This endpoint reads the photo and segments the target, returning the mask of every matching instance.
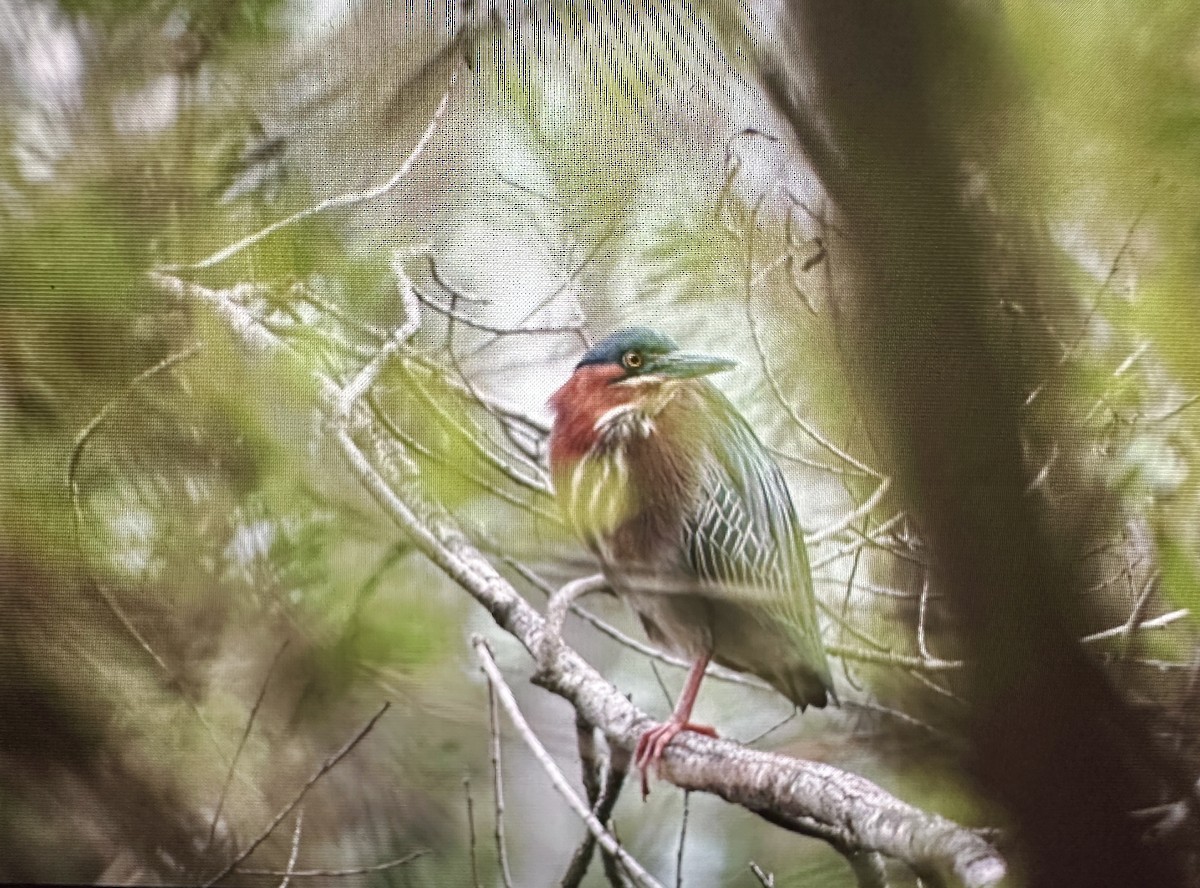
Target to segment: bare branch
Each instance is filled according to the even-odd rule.
[[[408,863],[428,853],[428,849],[421,849],[402,857],[367,866],[343,869],[326,869],[292,870],[290,874],[292,878],[346,877],[390,870]],[[256,868],[239,868],[234,871],[240,875],[279,876],[285,875],[284,871]]]
[[[763,887],[764,888],[775,888],[774,874],[765,872],[756,862],[752,861],[749,864],[749,869]]]
[[[270,679],[281,656],[290,642],[285,641],[276,653],[269,666],[249,715],[244,729],[231,761],[214,810],[206,843],[205,850],[211,847],[214,840],[216,830],[230,786],[236,771],[236,767],[264,698]]]
[[[500,731],[496,706],[494,685],[489,681],[488,695],[490,750],[493,778],[494,816],[494,836],[503,883],[508,888],[513,888],[513,882],[508,860],[504,821],[505,806],[504,802]]]
[[[287,888],[293,876],[298,855],[303,822],[304,809],[301,805],[297,812],[293,835],[291,849],[285,872],[279,888]]]
[[[582,329],[581,324],[559,325],[532,325],[524,324],[513,326],[501,326],[485,323],[441,304],[415,287],[414,292],[418,300],[435,312],[461,323],[470,328],[502,336],[517,335],[539,335],[559,333],[580,333]]]
[[[576,579],[566,584],[557,592],[552,595],[547,605],[546,618],[546,629],[548,637],[560,637],[568,610],[578,611],[574,603],[583,596],[608,589],[609,583],[602,574],[595,574],[587,577]]]
[[[416,333],[420,325],[420,315],[411,281],[405,272],[400,256],[394,254],[391,264],[397,283],[401,304],[405,313],[404,322],[381,346],[371,359],[341,391],[338,406],[338,416],[343,422],[349,417],[351,409],[366,393],[378,378],[387,360]]]
[[[662,888],[661,884],[622,848],[571,788],[565,777],[525,720],[492,655],[486,641],[477,634],[472,641],[491,684],[519,734],[547,773],[555,787],[575,812],[580,816],[601,845],[619,859],[632,876],[648,888]]]
[[[676,856],[675,867],[676,871],[675,888],[683,888],[683,871],[684,853],[690,807],[690,792],[684,791],[679,837]]]
[[[897,513],[881,524],[868,534],[863,535],[858,539],[841,547],[834,552],[812,562],[810,569],[814,572],[820,568],[855,553],[876,541],[894,528],[903,518],[903,513]]]
[[[890,487],[891,479],[885,476],[881,478],[876,489],[869,498],[856,508],[830,526],[821,529],[806,537],[805,541],[810,544],[819,543],[841,532],[874,510]]]
[[[1140,621],[1133,625],[1127,623],[1084,636],[1081,641],[1085,643],[1091,643],[1110,638],[1123,636],[1136,629],[1153,628],[1162,628],[1189,616],[1190,612],[1187,608],[1176,610],[1157,617]]]
[[[882,480],[884,476],[878,471],[865,464],[829,440],[801,416],[783,392],[770,365],[752,309],[752,290],[750,284],[752,277],[752,265],[747,272],[746,305],[745,310],[749,329],[765,377],[776,401],[784,410],[791,422],[816,443],[852,467],[874,478]],[[747,262],[752,264],[752,259],[748,256]]]
[[[160,267],[159,271],[171,273],[206,269],[217,265],[247,248],[260,242],[276,232],[306,219],[334,209],[348,207],[380,197],[398,186],[408,174],[416,160],[426,148],[447,108],[449,97],[462,66],[461,62],[452,71],[445,91],[427,126],[411,152],[399,168],[386,182],[365,190],[336,195],[275,222],[233,243],[211,255],[191,265],[176,265]]]
[[[474,814],[474,807],[470,787],[469,777],[464,777],[463,784],[466,800],[466,808],[468,825],[470,862],[473,888],[480,888],[480,884],[476,849],[477,843]]]
[[[598,781],[604,769],[603,764],[596,752],[595,728],[577,716],[576,726],[581,765],[583,770],[585,790],[597,820],[611,829],[609,822],[622,789],[628,771],[629,755],[619,748],[611,749],[602,787]],[[559,888],[577,888],[586,875],[597,842],[594,834],[588,831],[574,855]],[[606,876],[613,888],[621,888],[627,884],[617,861],[609,851],[601,849]]]
[[[353,750],[361,740],[367,736],[390,706],[390,702],[385,702],[369,720],[341,747],[325,759],[317,770],[313,773],[296,794],[277,814],[264,830],[240,853],[219,872],[204,884],[204,888],[209,888],[228,876],[266,840],[291,811],[295,809],[314,785]]]

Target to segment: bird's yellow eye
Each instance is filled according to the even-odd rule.
[[[622,359],[622,363],[627,369],[636,370],[642,367],[644,362],[641,354],[635,351],[630,351],[625,353]]]

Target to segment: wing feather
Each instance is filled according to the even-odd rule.
[[[746,421],[719,391],[711,387],[706,394],[706,405],[724,433],[707,437],[698,501],[685,529],[688,536],[687,556],[690,568],[700,580],[721,588],[723,595],[743,597],[747,606],[759,606],[794,635],[800,657],[830,686],[828,667],[821,642],[809,565],[795,509],[783,475]]]

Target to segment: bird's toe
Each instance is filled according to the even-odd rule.
[[[652,766],[657,770],[667,746],[682,731],[690,731],[714,738],[718,736],[716,730],[711,726],[672,720],[648,728],[639,739],[635,750],[634,763],[641,773],[643,800],[649,795],[649,771]]]

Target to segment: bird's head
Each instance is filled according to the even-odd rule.
[[[643,391],[661,384],[703,376],[733,367],[736,363],[728,359],[682,352],[672,338],[658,331],[644,327],[633,327],[614,332],[590,349],[576,366],[575,373],[583,372],[596,377],[603,376],[604,384],[622,386],[634,391]]]
[[[597,433],[597,424],[610,412],[628,408],[640,409],[650,416],[655,415],[677,387],[704,376],[733,367],[736,362],[723,358],[683,352],[674,340],[665,334],[646,327],[633,327],[614,332],[592,347],[580,360],[570,378],[549,400],[556,415],[555,430],[574,439],[579,446],[590,445],[590,438]]]

